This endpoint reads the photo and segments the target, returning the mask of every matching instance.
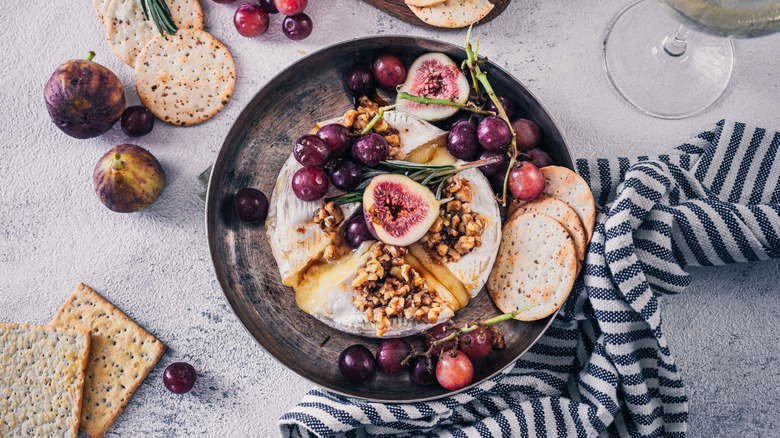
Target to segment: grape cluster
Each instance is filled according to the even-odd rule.
[[[239,34],[246,37],[254,37],[262,35],[269,29],[269,14],[281,13],[285,15],[282,24],[282,29],[286,36],[293,40],[301,40],[307,38],[313,30],[313,24],[311,18],[303,12],[307,4],[307,0],[260,0],[259,4],[253,3],[243,3],[236,11],[233,19],[235,27]],[[218,3],[232,3],[236,0],[213,0]]]
[[[362,64],[356,63],[348,69],[344,77],[344,83],[349,93],[356,97],[359,97],[371,93],[377,84],[381,87],[389,90],[393,90],[399,85],[405,81],[407,72],[405,67],[399,58],[391,54],[382,54],[373,63],[370,68]]]
[[[480,325],[474,330],[462,333],[453,325],[445,323],[435,326],[423,334],[424,353],[414,353],[410,343],[403,339],[387,339],[380,341],[375,357],[368,348],[362,345],[353,345],[343,351],[339,359],[339,366],[343,376],[352,383],[363,383],[374,375],[376,367],[388,374],[398,374],[408,369],[414,382],[423,385],[429,385],[437,382],[447,390],[459,390],[472,383],[474,372],[474,366],[472,361],[486,358],[494,347],[494,336],[500,336],[494,328]]]
[[[481,121],[469,113],[461,111],[444,123],[450,130],[447,143],[448,152],[460,160],[486,159],[491,158],[499,160],[489,165],[480,166],[480,170],[489,178],[496,191],[502,192],[505,178],[509,172],[507,184],[510,191],[517,199],[525,201],[532,200],[540,195],[544,187],[544,181],[538,168],[554,164],[551,158],[541,147],[541,133],[537,124],[530,120],[521,118],[515,119],[515,109],[510,100],[503,96],[496,98],[501,104],[509,120],[513,120],[510,127],[502,117],[487,115]],[[512,139],[512,131],[514,131],[517,150],[522,153],[519,159],[524,160],[517,163],[511,171],[508,169],[509,163],[508,148]],[[499,110],[492,100],[488,100],[482,109],[499,115]]]

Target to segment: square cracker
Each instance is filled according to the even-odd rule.
[[[79,284],[54,318],[52,325],[90,330],[92,334],[91,345],[84,389],[84,398],[80,427],[94,438],[102,437],[121,413],[135,391],[152,369],[166,350],[166,346],[138,325],[96,292],[83,284]]]
[[[56,327],[0,323],[0,436],[5,438],[20,437],[77,437],[82,403],[82,396],[90,344],[90,331]]]

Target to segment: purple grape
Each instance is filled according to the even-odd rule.
[[[402,362],[411,352],[411,347],[408,342],[401,339],[394,338],[381,341],[377,349],[376,358],[379,368],[386,373],[391,374],[396,374],[401,372],[407,367]]]
[[[362,345],[357,344],[349,347],[342,352],[339,358],[339,367],[342,374],[347,380],[353,383],[363,383],[373,376],[375,369],[375,361],[374,357],[369,349]]]
[[[382,161],[387,159],[389,151],[387,141],[381,135],[374,133],[369,133],[360,137],[352,146],[352,155],[359,163],[369,167],[375,167]]]
[[[374,89],[375,81],[371,71],[365,66],[358,64],[354,64],[347,72],[345,76],[345,84],[350,94],[357,97],[365,95]]]
[[[239,219],[245,222],[257,222],[266,218],[268,211],[269,205],[267,197],[260,191],[254,188],[241,188],[236,194],[234,200],[234,205],[235,211]]]
[[[330,176],[332,184],[336,187],[344,191],[351,191],[358,187],[362,179],[362,172],[359,166],[353,162],[344,160],[340,161],[334,166]]]
[[[263,9],[264,9],[270,14],[274,14],[279,13],[279,11],[274,2],[274,0],[259,0],[259,3]]]
[[[328,178],[324,170],[320,168],[306,168],[304,167],[295,172],[293,176],[292,187],[293,191],[300,200],[307,201],[312,201],[320,199],[326,194],[328,187]]]
[[[121,127],[125,134],[132,137],[136,137],[143,136],[151,132],[154,126],[155,117],[147,107],[140,105],[127,107],[123,112],[121,118]]]
[[[324,166],[327,162],[331,155],[331,149],[325,141],[316,135],[307,134],[298,138],[294,146],[293,154],[297,161],[304,166],[313,168]]]
[[[498,96],[498,100],[502,103],[502,107],[503,106],[508,119],[511,120],[514,118],[514,107],[512,103],[506,97],[502,96]],[[497,115],[499,114],[498,109],[492,100],[493,99],[489,99],[485,106],[485,110],[493,112]]]
[[[322,139],[331,149],[331,156],[334,157],[339,156],[351,148],[353,138],[347,135],[349,131],[346,127],[337,123],[322,126],[318,131],[316,135]]]
[[[391,54],[383,54],[376,59],[373,65],[373,70],[374,76],[380,86],[389,90],[393,90],[405,80],[406,76],[406,70],[402,62],[395,56]]]
[[[163,376],[163,380],[164,384],[169,391],[178,394],[183,394],[189,392],[195,384],[197,378],[197,374],[195,370],[190,364],[183,362],[176,362],[168,366],[165,370]]]
[[[540,130],[537,124],[532,121],[525,119],[518,119],[513,121],[512,122],[512,128],[515,132],[517,149],[521,151],[526,151],[538,147],[541,136]]]
[[[304,13],[300,13],[295,15],[285,17],[282,24],[283,30],[287,37],[293,40],[302,40],[308,37],[312,33],[313,27],[312,21],[308,15]]]
[[[479,155],[478,160],[480,160],[497,157],[501,160],[496,163],[490,164],[479,167],[479,168],[485,175],[489,176],[494,175],[502,169],[506,169],[509,160],[506,154],[502,152],[494,151],[484,151]]]
[[[363,242],[376,240],[375,238],[369,230],[365,221],[365,217],[360,210],[359,212],[349,219],[345,227],[344,236],[347,243],[353,248],[358,248]]]
[[[477,134],[480,143],[485,149],[495,151],[502,151],[509,143],[511,139],[511,132],[509,127],[503,119],[495,116],[486,116],[479,125]]]
[[[525,152],[532,157],[531,162],[539,168],[547,166],[553,165],[554,163],[551,157],[546,152],[539,148],[535,148]]]
[[[459,348],[471,359],[476,360],[485,358],[492,350],[492,337],[491,333],[483,328],[479,328],[479,329],[459,335]]]
[[[411,370],[412,380],[417,383],[423,385],[429,385],[433,383],[437,380],[435,375],[436,363],[436,358],[431,356],[432,366],[429,370],[427,358],[423,356],[416,357],[412,363]]]
[[[464,160],[469,160],[473,158],[480,148],[477,136],[477,125],[468,121],[462,121],[455,124],[448,135],[447,148],[450,153],[456,158]]]

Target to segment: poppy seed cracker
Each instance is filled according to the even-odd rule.
[[[80,427],[93,438],[99,438],[103,436],[122,412],[135,391],[154,367],[166,349],[164,345],[100,295],[83,284],[79,284],[54,318],[52,325],[87,330],[91,331],[91,346],[87,367]]]
[[[137,59],[135,73],[135,82],[137,91],[142,104],[150,109],[159,120],[176,125],[187,126],[202,123],[217,114],[229,102],[235,84],[236,76],[235,66],[231,55],[227,48],[212,35],[204,31],[192,29],[180,29],[175,36],[157,36],[146,45]]]
[[[87,362],[90,346],[90,331],[56,327],[0,323],[0,437],[49,437],[53,436],[75,438],[78,434]]]

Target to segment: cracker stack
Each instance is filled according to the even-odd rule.
[[[204,16],[199,0],[164,0],[165,6],[170,12],[170,18],[178,29],[174,35],[161,34],[153,22],[147,19],[143,12],[142,0],[92,0],[97,16],[105,26],[107,39],[116,55],[135,70],[135,84],[141,102],[159,119],[165,122],[181,126],[188,126],[202,123],[217,114],[230,100],[236,80],[235,64],[228,49],[212,35],[204,31]]]
[[[570,169],[558,166],[548,166],[540,169],[545,181],[545,187],[540,197],[528,203],[514,202],[510,207],[510,215],[502,230],[502,239],[496,261],[487,284],[488,292],[496,305],[502,312],[510,312],[532,305],[536,306],[518,315],[517,320],[537,320],[548,316],[558,310],[568,296],[582,264],[595,224],[596,209],[592,193],[583,179]]]
[[[121,413],[138,387],[153,368],[167,348],[152,335],[139,326],[123,313],[94,291],[80,283],[53,319],[52,325],[90,331],[92,344],[86,370],[86,380],[84,386],[84,399],[80,427],[94,438],[102,437]]]
[[[90,332],[85,330],[55,327],[0,323],[0,437],[8,438],[23,437],[76,437],[78,433],[84,383],[90,344]]]

